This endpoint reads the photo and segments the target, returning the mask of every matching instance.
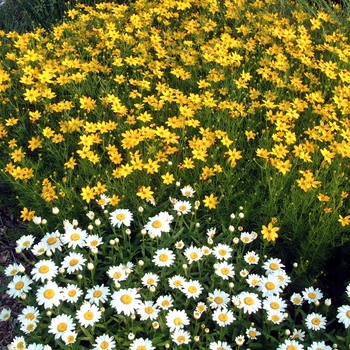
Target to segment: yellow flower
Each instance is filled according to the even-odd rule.
[[[87,187],[83,188],[82,189],[81,195],[84,200],[88,203],[89,203],[91,199],[94,199],[95,195],[95,193],[94,188],[90,188],[90,186],[85,186]]]
[[[22,211],[21,210],[21,214],[20,218],[24,219],[22,220],[25,221],[31,221],[35,215],[35,211],[34,210],[32,211],[28,210],[28,208],[24,207]]]
[[[92,111],[95,107],[96,105],[96,101],[91,98],[92,97],[83,96],[80,99],[80,107],[83,109],[87,110],[88,112]]]
[[[205,199],[203,201],[204,205],[210,209],[215,209],[218,203],[218,199],[216,196],[215,198],[213,194],[210,194],[210,196],[205,196]]]
[[[339,219],[338,222],[340,222],[343,227],[349,225],[350,223],[350,215],[348,215],[345,217],[344,217],[341,215],[339,215]]]
[[[161,176],[163,180],[163,183],[167,185],[168,185],[174,182],[175,180],[174,176],[168,172],[167,173]]]
[[[330,199],[330,197],[321,193],[318,195],[318,197],[319,201],[326,202],[328,202]]]
[[[152,196],[154,192],[152,191],[150,186],[146,187],[144,186],[140,186],[138,189],[137,196],[138,196],[142,199],[153,199],[153,196]]]
[[[261,233],[263,234],[263,239],[265,239],[270,242],[271,241],[275,241],[278,236],[277,232],[278,232],[280,228],[278,227],[273,227],[273,222],[270,222],[267,227],[264,225],[263,224]]]

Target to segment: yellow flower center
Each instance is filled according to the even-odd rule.
[[[24,282],[20,281],[15,284],[15,289],[17,290],[21,290],[24,286]]]
[[[182,284],[180,280],[175,280],[173,283],[174,286],[176,287],[180,287]]]
[[[149,278],[147,281],[147,284],[152,285],[154,283],[154,279],[153,278]]]
[[[268,281],[265,285],[267,290],[273,290],[275,288],[275,284],[274,283],[269,281],[269,283]]]
[[[280,319],[278,315],[272,315],[271,320],[275,322],[278,322]]]
[[[136,350],[147,350],[146,346],[143,345],[139,345]]]
[[[350,311],[349,309],[346,313],[346,315],[350,320]]]
[[[194,260],[198,258],[198,254],[196,252],[192,252],[190,255],[190,258]]]
[[[279,306],[278,302],[271,302],[270,306],[271,306],[272,309],[278,309],[279,307]]]
[[[113,276],[115,279],[119,279],[121,277],[121,273],[119,272],[115,272]]]
[[[44,296],[46,299],[50,299],[54,297],[55,295],[55,294],[54,290],[50,289],[48,289],[44,292]]]
[[[249,331],[249,335],[251,338],[255,338],[257,334],[255,331],[251,330]]]
[[[26,327],[29,332],[33,331],[35,329],[35,325],[33,324],[28,324],[30,325],[26,325],[28,326]]]
[[[24,342],[21,342],[17,343],[17,349],[25,349],[25,345]]]
[[[132,298],[129,294],[125,294],[121,297],[121,301],[123,304],[127,304],[127,305],[131,303],[133,299]]]
[[[271,270],[278,270],[279,269],[279,265],[275,263],[271,263],[269,266]]]
[[[222,267],[221,272],[223,275],[228,275],[229,273],[229,269],[227,268],[223,268]]]
[[[39,268],[39,272],[42,274],[44,274],[48,273],[50,269],[49,268],[47,265],[44,265]]]
[[[179,208],[180,211],[184,211],[188,208],[184,205],[181,205]]]
[[[221,313],[218,317],[219,320],[223,322],[226,322],[229,318],[227,314],[225,313]]]
[[[52,245],[56,243],[57,242],[57,238],[53,237],[51,237],[47,239],[47,243],[48,245]]]
[[[169,258],[167,254],[162,254],[159,256],[159,260],[163,262],[166,262]]]
[[[95,292],[94,290],[93,296],[96,298],[98,298],[102,296],[102,291],[100,290],[96,290]]]
[[[170,304],[168,300],[163,300],[162,303],[163,308],[164,307],[168,307]]]
[[[245,304],[248,305],[253,305],[254,303],[254,299],[250,297],[245,297],[244,300]]]
[[[219,304],[223,303],[223,298],[219,296],[218,296],[214,298],[214,300],[216,304]]]
[[[311,299],[315,299],[316,297],[316,293],[312,292],[311,292],[308,294]]]
[[[192,294],[196,293],[197,292],[197,288],[194,286],[189,286],[188,291]]]
[[[25,241],[23,244],[24,247],[28,247],[30,245],[30,241]]]
[[[153,312],[153,308],[149,306],[145,308],[145,311],[147,314],[151,314]]]
[[[160,220],[156,220],[152,223],[152,227],[157,229],[161,227],[162,226],[162,222]]]
[[[57,326],[57,331],[59,332],[63,332],[67,330],[67,324],[63,322],[61,324],[60,322]]]
[[[73,233],[70,237],[72,241],[78,241],[80,238],[80,234],[76,233]]]
[[[35,317],[36,316],[32,313],[28,313],[26,316],[26,319],[31,320],[33,320]]]
[[[90,311],[88,311],[84,313],[84,318],[87,320],[92,320],[94,316],[94,313]]]
[[[183,343],[186,339],[184,336],[180,335],[177,337],[177,341],[180,343]]]
[[[319,318],[316,317],[312,319],[311,322],[311,323],[315,325],[319,325],[321,322]]]
[[[290,345],[285,349],[290,350],[298,350],[298,348],[297,347],[293,345]]]
[[[70,262],[70,266],[74,266],[78,264],[79,262],[79,260],[77,259],[72,259]]]
[[[119,213],[120,214],[117,214],[116,218],[118,219],[116,220],[123,221],[126,217],[127,216],[123,213]]]
[[[70,290],[68,293],[68,294],[70,297],[74,297],[77,293],[76,290],[72,289],[74,290]]]
[[[90,245],[94,247],[98,245],[98,241],[96,240],[94,240],[90,242]]]
[[[73,335],[69,335],[67,338],[67,342],[69,343],[73,343],[75,341],[75,337]]]
[[[182,324],[183,323],[181,318],[175,318],[174,320],[174,324],[178,326]]]
[[[107,341],[103,341],[102,343],[101,341],[100,348],[103,349],[107,349],[109,347],[109,343]]]
[[[225,249],[220,249],[219,251],[219,255],[224,256],[227,254],[227,250]]]

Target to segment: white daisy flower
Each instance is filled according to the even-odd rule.
[[[116,281],[119,281],[117,282],[126,280],[128,276],[126,273],[126,271],[124,265],[121,264],[117,266],[110,266],[107,272],[108,277],[113,279],[116,283]]]
[[[5,308],[3,308],[0,313],[0,321],[6,321],[10,319],[11,315],[11,309]]]
[[[235,318],[232,311],[227,309],[228,308],[219,308],[215,310],[212,315],[212,319],[221,327],[225,327],[230,324],[235,320]]]
[[[255,232],[250,233],[246,232],[241,232],[240,239],[243,243],[247,244],[252,242],[255,238]]]
[[[260,281],[261,277],[259,275],[255,274],[249,274],[246,280],[246,281],[250,287],[254,287],[253,288],[257,287]]]
[[[140,316],[140,320],[143,321],[150,319],[151,320],[155,320],[159,317],[158,316],[160,310],[157,307],[157,305],[155,306],[153,301],[145,301],[140,303],[138,309],[137,307],[137,312]]]
[[[39,309],[34,306],[27,306],[22,310],[20,315],[18,315],[17,319],[22,323],[26,321],[26,320],[31,321],[37,323],[39,322],[40,315],[39,314]]]
[[[309,350],[333,350],[332,346],[326,345],[324,341],[320,341],[320,342],[315,341],[306,349]]]
[[[177,329],[179,330],[175,330],[171,335],[172,340],[178,345],[187,344],[189,344],[191,341],[191,337],[189,332],[182,329]]]
[[[306,288],[305,291],[302,292],[303,298],[305,300],[310,304],[318,301],[323,298],[323,293],[321,292],[319,288],[309,287],[310,288]]]
[[[337,312],[338,310],[337,317],[339,321],[340,322],[344,324],[345,328],[349,328],[350,326],[350,306],[348,305],[344,305],[340,307],[338,307]]]
[[[202,292],[203,288],[199,282],[200,281],[194,280],[188,280],[190,281],[185,281],[181,288],[181,291],[185,294],[187,298],[191,298],[196,299]]]
[[[97,322],[100,320],[102,314],[98,307],[94,304],[85,301],[81,306],[79,310],[76,313],[76,318],[80,325],[84,327],[92,326]]]
[[[284,321],[284,314],[281,312],[277,310],[270,310],[268,311],[267,312],[267,319],[275,324],[279,324]]]
[[[190,324],[190,321],[185,311],[181,310],[173,309],[174,310],[169,310],[166,316],[166,324],[170,331],[171,332],[175,331],[177,329],[181,329],[185,326]]]
[[[73,284],[67,284],[66,287],[62,288],[62,300],[73,304],[77,302],[80,296],[83,295],[83,292],[77,285]]]
[[[97,234],[95,235],[89,235],[86,237],[86,241],[85,246],[89,248],[89,249],[93,249],[96,248],[102,244],[103,244],[102,238],[98,235]]]
[[[116,341],[115,343],[114,337],[107,335],[109,334],[104,334],[97,337],[96,336],[95,343],[93,349],[94,350],[110,350],[115,349],[116,345]]]
[[[180,275],[176,275],[168,279],[169,286],[173,289],[181,289],[185,282],[186,281],[184,277]]]
[[[154,350],[156,349],[152,344],[151,340],[147,338],[146,339],[142,338],[137,338],[136,340],[135,338],[131,344],[130,343],[129,350],[141,350],[139,349],[148,350]]]
[[[37,323],[33,321],[27,320],[23,320],[25,321],[21,323],[20,330],[26,334],[28,334],[34,331],[37,327]]]
[[[87,232],[86,231],[72,225],[66,225],[65,232],[61,237],[63,243],[68,245],[68,248],[71,248],[76,249],[76,247],[80,247],[80,248],[84,247],[85,243],[85,240],[87,236]]]
[[[110,200],[110,199],[107,195],[103,194],[101,194],[99,199],[96,199],[97,204],[101,206],[102,210],[103,209],[109,204]]]
[[[215,274],[216,274],[222,278],[222,279],[227,280],[230,278],[233,278],[235,274],[234,267],[232,264],[228,263],[225,261],[215,264]]]
[[[250,339],[256,340],[258,336],[262,335],[261,334],[255,327],[251,327],[246,330],[246,336]]]
[[[116,209],[116,210],[110,213],[110,217],[111,225],[120,228],[122,224],[128,227],[130,226],[132,221],[133,221],[133,216],[132,212],[128,209]]]
[[[16,263],[12,263],[14,264],[11,264],[6,267],[4,272],[7,277],[12,277],[19,273],[20,273],[19,265]]]
[[[212,350],[232,350],[232,347],[226,342],[219,341],[217,342],[211,342],[209,345],[209,349]]]
[[[57,316],[52,318],[50,323],[48,332],[52,334],[53,334],[55,339],[60,339],[62,336],[64,332],[69,332],[74,330],[75,329],[75,325],[71,316],[66,314],[61,314]]]
[[[174,300],[173,299],[171,295],[165,295],[163,296],[159,296],[156,301],[156,303],[161,309],[166,310],[170,309],[173,305]]]
[[[170,232],[170,225],[173,219],[173,217],[166,212],[161,212],[153,217],[149,218],[149,220],[145,226],[144,227],[149,235],[153,237],[160,237],[163,232]]]
[[[96,304],[97,306],[101,303],[105,303],[107,300],[109,295],[111,294],[108,286],[104,286],[104,284],[100,285],[96,285],[93,287],[87,290],[85,297],[85,299],[92,303]]]
[[[261,307],[261,301],[258,294],[249,292],[242,292],[236,297],[238,297],[240,301],[239,305],[236,306],[241,309],[243,308],[244,313],[248,313],[249,314],[257,312]]]
[[[178,212],[177,213],[184,215],[189,213],[190,212],[192,207],[190,202],[186,201],[184,201],[178,200],[174,205],[174,210]]]
[[[175,259],[175,255],[172,250],[171,250],[167,248],[161,248],[163,249],[158,249],[154,255],[153,256],[152,262],[157,266],[160,267],[169,267],[173,264]]]
[[[296,350],[303,350],[304,348],[304,346],[296,341],[297,340],[292,340],[286,339],[283,344],[280,344],[278,348],[275,350],[287,350],[291,349]]]
[[[290,338],[296,340],[300,341],[304,341],[305,335],[305,331],[296,329],[294,328],[293,332],[290,336]]]
[[[287,303],[281,298],[277,295],[270,295],[264,300],[263,301],[263,308],[267,311],[273,311],[273,310],[282,312],[283,313],[284,313],[287,307]]]
[[[256,252],[252,251],[245,253],[244,258],[245,262],[246,262],[250,265],[254,265],[258,264],[260,258],[258,254]]]
[[[210,256],[208,255],[212,254],[212,249],[206,246],[202,246],[201,251],[202,249],[202,254],[205,256]]]
[[[226,260],[232,257],[232,249],[229,245],[220,243],[218,245],[213,248],[212,253],[218,260]]]
[[[60,234],[58,230],[55,231],[51,233],[46,233],[44,237],[42,238],[41,242],[47,246],[46,251],[54,253],[56,249],[61,251],[62,249],[62,244],[63,244],[59,238],[60,236]]]
[[[175,248],[178,249],[183,249],[185,245],[183,241],[181,240],[179,241],[177,241],[174,245]]]
[[[159,276],[153,273],[149,272],[150,273],[146,273],[141,279],[141,282],[143,286],[150,288],[152,286],[156,287],[158,284],[159,280]]]
[[[216,228],[214,227],[210,227],[212,228],[207,229],[206,234],[208,237],[213,239],[216,233]]]
[[[7,294],[12,297],[16,298],[20,297],[23,293],[28,293],[28,291],[32,289],[31,284],[32,284],[32,280],[25,275],[21,276],[19,275],[15,275],[12,280],[8,285],[8,287]]]
[[[266,273],[266,274],[273,273],[284,268],[286,266],[281,263],[281,259],[275,258],[269,258],[267,261],[266,260],[262,266],[265,269]]]
[[[245,337],[242,335],[238,335],[240,336],[235,337],[235,341],[238,346],[242,346],[243,345],[245,341]]]
[[[34,242],[34,236],[32,235],[25,235],[16,241],[16,250],[18,251],[22,251],[31,248],[31,247]]]
[[[187,259],[189,264],[193,263],[192,262],[201,260],[201,259],[203,255],[202,249],[197,247],[193,247],[192,244],[190,247],[186,248],[183,254]]]
[[[37,281],[40,280],[43,282],[47,280],[52,280],[58,273],[58,268],[55,263],[51,260],[42,260],[38,262],[37,262],[31,272],[33,276],[33,280]]]
[[[86,260],[87,261],[81,253],[70,252],[67,257],[65,256],[62,262],[61,267],[62,267],[66,269],[68,274],[71,274],[77,271],[81,271],[85,265]]]
[[[140,299],[141,297],[136,288],[129,288],[127,289],[121,289],[113,293],[112,298],[110,305],[114,308],[115,308],[118,314],[124,313],[123,314],[127,316],[128,316],[135,313],[136,309],[138,308],[141,303]]]
[[[282,289],[284,289],[291,281],[291,279],[284,270],[278,270],[272,273],[272,274],[276,276],[278,279],[280,283]]]
[[[16,336],[8,347],[10,349],[27,349],[27,346],[25,340],[23,336]]]
[[[26,349],[29,350],[50,350],[52,349],[49,345],[45,345],[45,346],[41,344],[33,343],[31,345],[30,343]]]
[[[48,249],[48,245],[44,242],[40,241],[32,247],[31,252],[36,256],[40,256],[46,253],[47,249]]]
[[[271,295],[275,295],[281,293],[282,291],[281,285],[277,277],[271,274],[270,274],[266,276],[262,276],[260,281],[258,285],[258,290],[262,292],[262,296],[265,297]]]
[[[181,189],[180,190],[183,196],[190,198],[194,196],[195,190],[191,187],[193,186],[188,185],[186,186],[185,186]]]
[[[76,340],[78,335],[77,332],[73,331],[67,331],[62,334],[61,338],[67,346],[71,344],[74,344]]]
[[[205,303],[201,302],[198,302],[196,306],[196,307],[195,311],[199,312],[201,315],[202,313],[207,311],[207,307]]]
[[[306,326],[309,330],[310,329],[317,331],[321,329],[325,329],[326,327],[327,320],[326,319],[324,316],[318,313],[312,312],[314,313],[309,314],[305,319]]]
[[[230,301],[230,296],[229,294],[218,289],[215,289],[213,292],[208,294],[208,302],[210,303],[210,307],[213,309],[220,308],[226,308],[228,304]]]
[[[294,305],[298,306],[302,305],[303,301],[304,301],[303,296],[299,293],[293,293],[291,297],[290,296],[290,300]]]
[[[54,305],[55,306],[59,306],[60,303],[62,299],[62,288],[57,285],[57,283],[52,281],[48,281],[45,285],[41,287],[37,290],[36,297],[38,305],[42,305],[46,309],[52,309]]]

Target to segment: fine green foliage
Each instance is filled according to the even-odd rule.
[[[322,299],[327,296],[314,286],[335,250],[350,242],[349,181],[350,134],[349,107],[350,66],[349,23],[342,9],[333,8],[332,13],[316,6],[305,12],[305,5],[276,1],[145,1],[141,0],[131,4],[98,3],[93,6],[79,5],[67,11],[64,21],[46,30],[50,23],[25,34],[1,31],[0,66],[0,183],[17,197],[21,220],[28,224],[29,235],[18,240],[17,249],[33,267],[32,273],[15,266],[8,270],[10,295],[24,298],[24,305],[38,306],[40,324],[20,322],[27,342],[40,342],[43,329],[48,333],[45,344],[55,347],[90,348],[105,335],[106,347],[112,335],[122,349],[132,345],[133,336],[150,338],[156,348],[190,342],[192,348],[209,349],[217,340],[240,345],[243,335],[248,348],[285,349],[289,345],[301,350],[296,334],[291,339],[286,331],[305,330],[305,347],[324,341],[349,345],[347,304],[332,310]],[[128,300],[135,295],[152,311],[158,298],[171,294],[175,310],[186,310],[191,319],[184,329],[169,326],[170,311],[161,307],[152,316],[142,313],[139,301],[129,313]],[[84,309],[83,300],[93,287],[103,285],[108,289],[107,298],[89,311]],[[212,304],[216,288],[228,300],[225,316],[216,314],[222,308]],[[169,280],[179,274],[186,283],[179,290],[169,285]],[[276,315],[266,300],[272,296],[282,298]],[[67,294],[72,283],[83,294],[72,301]],[[45,287],[48,295],[55,289],[67,292],[45,303]],[[158,284],[143,285],[140,279],[150,272]],[[260,336],[257,340],[246,334],[253,321]],[[51,1],[51,10],[43,4],[41,16],[46,17],[53,8],[56,3]],[[289,298],[296,292],[303,293],[299,304]],[[56,332],[66,327],[73,329],[72,333]],[[346,282],[344,278],[341,296],[345,295]],[[94,349],[104,348],[98,342]]]

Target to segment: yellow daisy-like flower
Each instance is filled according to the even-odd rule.
[[[204,205],[210,209],[215,209],[218,203],[218,198],[216,197],[212,194],[209,195],[211,196],[205,196],[205,199],[203,201]]]
[[[271,221],[266,228],[265,224],[264,226],[263,224],[261,233],[263,234],[263,239],[265,239],[270,242],[271,241],[275,241],[278,236],[277,232],[278,232],[280,228],[278,227],[273,227],[273,223]]]

